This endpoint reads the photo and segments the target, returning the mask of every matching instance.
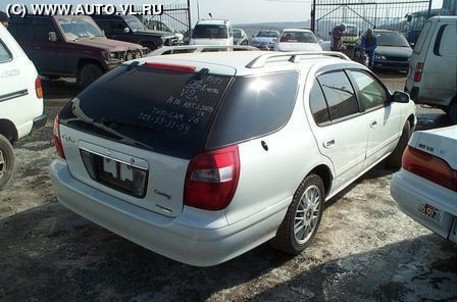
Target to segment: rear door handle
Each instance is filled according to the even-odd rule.
[[[328,140],[324,142],[323,143],[324,148],[332,148],[334,146],[336,142],[335,143],[335,139],[332,139]]]
[[[371,128],[377,128],[377,124],[378,126],[377,121],[371,121],[369,125]]]

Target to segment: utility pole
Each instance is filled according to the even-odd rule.
[[[190,0],[187,0],[187,6],[188,22],[188,30],[189,30],[188,32],[190,33],[192,28],[191,21],[191,11]]]

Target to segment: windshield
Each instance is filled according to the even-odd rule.
[[[404,37],[399,34],[393,33],[374,33],[377,38],[377,45],[380,46],[387,46],[406,47],[410,47],[409,43],[407,41]]]
[[[227,39],[228,37],[228,33],[225,25],[196,25],[193,32],[192,37],[194,39]]]
[[[103,33],[93,20],[91,18],[82,16],[78,17],[74,17],[60,16],[61,17],[56,17],[57,21],[63,32],[66,38],[72,40],[76,40],[80,38],[87,38],[104,37]]]
[[[275,31],[259,31],[256,35],[255,37],[260,37],[277,38],[279,35],[279,33]]]
[[[62,122],[97,135],[108,137],[117,137],[123,142],[136,145],[162,153],[184,158],[189,158],[204,148],[208,129],[220,102],[232,77],[210,74],[209,69],[204,69],[198,73],[158,69],[143,66],[131,67],[121,65],[98,80],[89,87],[81,92],[61,114]]]
[[[240,30],[236,29],[233,30],[234,34],[234,37],[237,38],[242,38],[242,35]]]
[[[146,27],[137,17],[129,15],[125,15],[127,16],[123,16],[124,19],[127,23],[130,29],[134,32],[142,31],[146,31],[147,29]]]
[[[295,32],[289,31],[283,33],[280,39],[280,42],[297,43],[317,43],[317,41],[314,35],[310,32]]]
[[[358,27],[356,26],[351,25],[347,25],[346,27],[347,35],[352,36],[358,36]]]

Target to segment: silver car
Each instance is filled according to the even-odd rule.
[[[115,233],[164,256],[195,266],[210,266],[224,262],[270,240],[275,247],[290,254],[298,254],[308,246],[317,232],[324,208],[324,203],[384,158],[392,166],[400,166],[401,155],[416,121],[414,105],[407,94],[400,92],[391,93],[367,68],[351,61],[343,54],[333,52],[283,53],[252,51],[183,54],[150,57],[128,62],[105,75],[81,93],[62,109],[55,121],[55,141],[59,157],[51,163],[50,173],[60,202],[70,209]]]

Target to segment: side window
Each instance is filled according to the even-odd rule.
[[[350,70],[349,73],[358,89],[360,101],[363,105],[366,110],[380,106],[384,106],[385,102],[387,98],[387,94],[385,89],[379,82],[366,72],[362,71],[358,71]]]
[[[453,24],[448,24],[444,29],[439,46],[439,54],[443,56],[456,56],[457,52],[457,44],[455,39],[457,35],[457,26]]]
[[[315,121],[318,125],[326,122],[330,120],[328,108],[323,94],[319,83],[315,80],[309,96],[310,106],[311,111],[313,115]]]
[[[111,26],[111,22],[108,20],[97,20],[96,22],[99,27],[106,33],[104,34],[110,34],[112,31]]]
[[[11,60],[12,58],[10,53],[6,47],[1,39],[0,40],[0,63],[6,62]]]
[[[330,120],[336,120],[359,112],[357,101],[355,97],[354,91],[346,75],[343,71],[337,71],[324,74],[318,77],[318,80],[321,86],[329,108],[330,116]]]
[[[122,20],[112,20],[111,23],[112,23],[111,28],[111,33],[117,33],[115,34],[124,33],[125,28],[131,28]]]
[[[38,20],[37,20],[30,26],[29,27],[33,29],[33,34],[32,38],[34,41],[38,41],[42,42],[45,41],[49,41],[49,32],[56,32],[57,34],[57,31],[51,20],[52,19],[42,19]]]

